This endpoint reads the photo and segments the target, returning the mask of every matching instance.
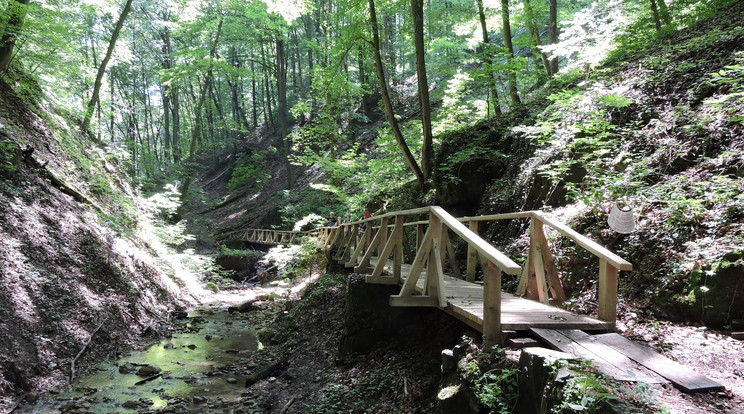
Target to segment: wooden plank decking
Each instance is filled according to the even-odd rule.
[[[656,383],[665,382],[661,378],[669,381],[677,388],[687,393],[714,391],[725,389],[722,385],[660,354],[648,347],[632,341],[616,333],[601,334],[593,336],[579,330],[561,329],[556,330],[535,328],[531,331],[553,348],[592,361],[593,367],[604,374],[621,381],[638,381],[648,383]]]
[[[592,331],[609,331],[613,330],[612,326],[599,320],[584,315],[580,315],[532,300],[522,298],[502,291],[501,308],[501,317],[502,329],[506,330],[527,331],[531,328],[576,329]],[[478,331],[483,333],[483,285],[448,276],[444,276],[444,282],[447,304],[442,310],[462,321]],[[416,292],[422,294],[424,287],[424,274],[421,275],[416,284]],[[403,264],[401,274],[406,275],[410,273],[410,265]],[[370,263],[374,267],[377,263],[377,259],[373,258]],[[392,269],[392,261],[387,263]],[[403,283],[405,276],[399,283]]]

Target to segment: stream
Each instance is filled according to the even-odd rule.
[[[251,354],[262,347],[246,314],[238,313],[229,314],[225,308],[204,308],[190,313],[177,321],[178,325],[169,337],[140,351],[132,351],[114,361],[106,361],[95,366],[87,376],[76,378],[71,387],[58,393],[42,397],[34,404],[23,404],[14,412],[29,413],[72,412],[101,413],[167,411],[180,412],[213,409],[234,405],[245,390],[245,380],[253,367],[247,361]]]

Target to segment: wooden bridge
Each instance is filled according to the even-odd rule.
[[[228,234],[228,238],[263,244],[297,243],[304,237],[314,237],[332,259],[359,273],[366,274],[366,282],[401,285],[400,293],[390,297],[390,306],[418,306],[437,307],[482,333],[484,337],[484,347],[505,343],[507,330],[528,331],[553,348],[590,360],[599,371],[620,381],[640,381],[650,383],[670,382],[676,387],[686,392],[698,392],[724,389],[722,385],[649,349],[614,333],[590,335],[582,331],[615,331],[618,279],[619,271],[632,270],[631,264],[571,228],[539,211],[456,218],[437,206],[389,213],[335,227],[327,227],[305,232],[250,229]],[[596,316],[578,315],[551,304],[560,304],[566,300],[558,274],[558,270],[545,233],[546,227],[590,252],[598,258],[598,308]],[[525,264],[523,268],[478,235],[480,223],[496,220],[529,220],[529,244]],[[520,276],[516,295],[501,291],[503,274]],[[464,272],[455,251],[463,252],[466,246],[467,254]],[[479,267],[483,282],[475,282]]]
[[[632,265],[595,242],[539,211],[531,211],[471,217],[455,218],[440,207],[427,207],[412,210],[392,212],[335,227],[326,227],[307,232],[249,229],[225,235],[230,239],[266,244],[296,243],[304,236],[315,236],[332,258],[359,273],[366,274],[366,282],[402,285],[399,294],[390,297],[390,306],[422,306],[437,307],[484,334],[484,346],[505,343],[505,330],[528,330],[532,328],[576,329],[600,331],[614,331],[616,316],[618,272],[632,269]],[[598,257],[598,313],[592,316],[579,315],[551,305],[566,300],[545,232],[545,226],[550,228]],[[529,220],[529,249],[524,269],[478,235],[479,223],[495,220]],[[501,291],[503,274],[520,276],[516,295]],[[464,248],[467,243],[467,255],[464,272],[455,253],[457,247]],[[482,283],[475,282],[478,267],[482,274]]]

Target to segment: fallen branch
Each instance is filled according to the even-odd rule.
[[[49,180],[53,186],[61,191],[61,192],[70,196],[77,201],[83,204],[87,204],[100,211],[104,211],[99,205],[57,177],[47,166],[48,162],[42,164],[33,157],[34,148],[29,146],[24,150],[22,152],[24,160],[29,167],[38,169],[41,176]]]
[[[157,378],[162,376],[163,375],[162,371],[161,373],[156,374],[139,381],[134,384],[136,386],[138,386],[144,384]]]
[[[74,379],[75,375],[75,363],[84,352],[92,340],[94,336],[103,325],[105,320],[100,323],[96,329],[92,332],[88,340],[72,361],[71,366],[70,383],[72,383]]]
[[[285,359],[280,360],[280,361],[268,364],[255,372],[249,375],[246,379],[246,387],[249,387],[258,382],[262,380],[271,376],[276,376],[282,372],[287,366],[289,362]]]
[[[296,398],[294,397],[288,401],[280,412],[280,414],[285,414],[290,406],[292,405]]]
[[[7,412],[9,414],[13,412],[20,404],[26,397],[28,393],[25,393],[19,397],[13,405],[14,406],[11,406]]]

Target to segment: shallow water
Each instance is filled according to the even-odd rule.
[[[191,313],[188,318],[182,321],[184,333],[173,333],[172,337],[155,344],[142,351],[134,351],[116,360],[98,364],[88,376],[75,379],[72,387],[48,398],[42,398],[33,405],[25,404],[15,412],[34,413],[59,412],[64,411],[101,413],[146,411],[160,409],[172,404],[179,404],[180,408],[198,409],[203,402],[200,397],[213,401],[229,401],[237,399],[245,388],[245,378],[249,372],[245,364],[251,353],[262,347],[253,328],[243,314],[228,314],[224,308]],[[140,385],[135,384],[145,378],[136,374],[137,370],[145,365],[154,366],[162,370],[162,376]],[[124,374],[120,373],[120,366],[133,367],[132,372]]]

